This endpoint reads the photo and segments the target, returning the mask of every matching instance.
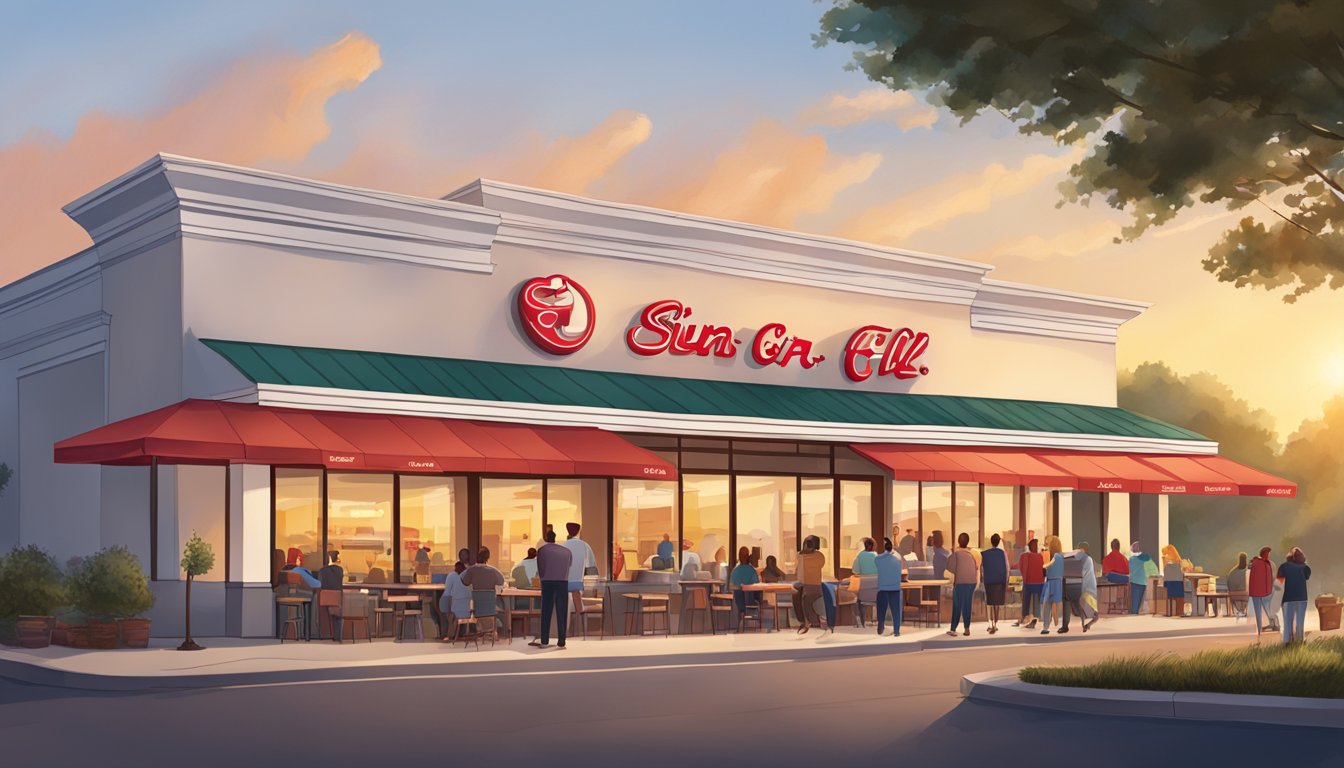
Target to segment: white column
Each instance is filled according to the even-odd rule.
[[[1108,493],[1108,505],[1107,528],[1105,536],[1104,552],[1109,552],[1110,541],[1117,538],[1121,543],[1122,551],[1128,552],[1132,541],[1130,527],[1130,495],[1126,493]]]
[[[1060,491],[1058,495],[1059,505],[1058,513],[1059,529],[1056,533],[1060,540],[1063,550],[1067,552],[1073,548],[1073,493],[1069,491]]]
[[[1157,522],[1158,534],[1158,548],[1159,552],[1170,543],[1169,526],[1169,496],[1165,494],[1161,494],[1157,496],[1158,506],[1158,518]]]
[[[229,635],[247,637],[264,637],[274,633],[274,606],[270,580],[273,557],[271,542],[271,502],[270,469],[269,465],[233,465],[230,476],[230,551],[229,618],[227,631]]]

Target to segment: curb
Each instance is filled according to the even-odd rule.
[[[1168,692],[1061,687],[1026,683],[1018,679],[1019,668],[964,675],[960,685],[962,695],[968,700],[1074,713],[1166,719],[1249,723],[1286,726],[1344,729],[1344,700],[1189,692]]]
[[[817,661],[849,657],[877,657],[922,651],[922,643],[903,644],[821,647],[810,648],[801,654],[797,648],[757,651],[743,651],[726,654],[681,653],[561,660],[552,654],[544,661],[532,653],[513,659],[416,663],[354,663],[316,668],[249,672],[174,675],[108,675],[64,670],[13,659],[0,658],[0,678],[29,685],[102,692],[176,691],[209,688],[337,681],[375,680],[388,678],[447,677],[490,674],[540,674],[562,672],[614,671],[670,666],[712,666],[754,663]]]

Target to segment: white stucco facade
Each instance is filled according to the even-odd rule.
[[[95,241],[93,247],[0,289],[0,459],[18,472],[0,503],[0,547],[37,542],[62,560],[121,543],[149,562],[148,468],[54,465],[51,444],[76,433],[190,398],[583,424],[622,428],[601,414],[483,411],[470,403],[256,386],[198,340],[213,339],[412,354],[689,378],[842,389],[953,395],[1112,406],[1116,403],[1116,330],[1146,305],[992,280],[991,265],[480,181],[438,201],[358,189],[184,158],[158,156],[65,208]],[[270,511],[268,467],[235,466],[230,474],[228,581],[203,582],[193,594],[198,635],[269,633]],[[633,354],[623,339],[646,304],[671,298],[695,309],[689,321],[730,327],[744,344],[766,323],[782,323],[827,359],[812,368],[754,364],[744,347],[733,358]],[[171,634],[179,624],[179,545],[193,527],[222,524],[224,469],[217,467],[160,470],[156,634]],[[515,294],[527,279],[566,274],[587,288],[597,312],[592,341],[571,356],[554,357],[529,344],[515,317]],[[839,362],[849,334],[870,323],[929,333],[925,376],[846,379]],[[785,426],[762,436],[838,440],[804,425]],[[1176,450],[1138,440],[1126,450]],[[1216,451],[1215,444],[1191,444],[1179,450]]]

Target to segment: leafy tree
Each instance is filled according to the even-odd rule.
[[[49,616],[66,604],[67,596],[65,581],[58,565],[50,555],[35,545],[29,545],[11,551],[8,555],[0,556],[0,618],[12,619],[22,615]]]
[[[0,495],[3,495],[5,489],[12,478],[13,473],[11,468],[5,463],[0,462]]]
[[[215,557],[211,545],[203,541],[193,529],[191,538],[185,544],[180,566],[186,574],[185,638],[178,650],[199,650],[203,648],[195,643],[191,636],[190,617],[191,613],[190,608],[191,585],[194,577],[208,573],[213,567]]]
[[[1293,286],[1285,302],[1324,285],[1344,288],[1344,10],[1338,0],[840,0],[822,16],[818,45],[833,41],[855,46],[855,66],[875,81],[897,90],[928,90],[928,98],[966,122],[991,109],[1010,119],[1023,133],[1050,137],[1060,144],[1092,140],[1090,151],[1072,170],[1061,190],[1066,201],[1087,203],[1096,198],[1133,216],[1121,237],[1132,240],[1198,202],[1222,204],[1232,210],[1258,204],[1278,215],[1269,227],[1246,216],[1213,247],[1202,264],[1220,280],[1270,289]]]
[[[103,619],[129,618],[149,610],[154,604],[154,597],[138,557],[124,546],[113,546],[104,549],[83,560],[70,572],[70,590],[75,609],[88,616]]]

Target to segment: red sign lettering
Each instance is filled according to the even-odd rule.
[[[909,328],[893,329],[876,325],[867,325],[854,332],[845,347],[843,365],[846,376],[856,382],[865,381],[873,375],[889,375],[902,380],[928,374],[928,367],[916,366],[915,361],[928,347],[930,338],[927,333],[914,331]]]
[[[795,358],[804,369],[810,369],[825,359],[823,355],[812,356],[812,342],[806,339],[788,336],[786,326],[780,323],[768,323],[757,332],[751,346],[752,359],[760,366],[775,364],[785,368]]]
[[[641,312],[639,324],[626,332],[627,345],[635,353],[644,356],[651,356],[666,352],[676,355],[714,356],[724,358],[734,357],[737,352],[737,343],[730,328],[716,325],[699,325],[680,322],[692,315],[692,309],[675,300],[663,300],[649,305]]]

